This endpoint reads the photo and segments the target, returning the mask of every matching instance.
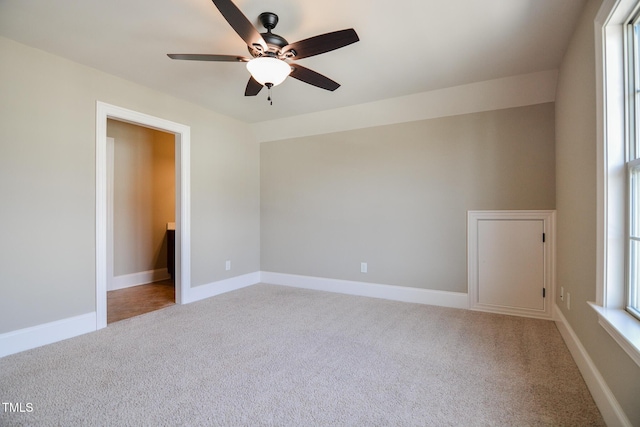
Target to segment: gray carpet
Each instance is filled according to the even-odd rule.
[[[605,425],[572,358],[553,322],[267,285],[256,285],[192,304],[172,307],[113,324],[100,331],[0,359],[0,399],[4,402],[33,403],[33,412],[6,414],[0,407],[0,426],[85,426],[190,426],[213,425],[238,426],[595,426]]]

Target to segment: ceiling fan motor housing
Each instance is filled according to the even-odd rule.
[[[271,30],[275,28],[279,20],[277,14],[270,12],[264,12],[259,15],[259,20],[268,31],[261,33],[261,35],[268,46],[270,50],[266,53],[271,53],[277,56],[280,52],[282,48],[288,45],[288,41],[281,36],[271,32]],[[255,57],[266,54],[259,50],[249,46],[250,53]]]

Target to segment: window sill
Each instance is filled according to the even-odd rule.
[[[599,319],[599,323],[625,351],[638,366],[640,366],[640,321],[635,318],[622,309],[609,309],[595,304],[590,301],[588,304],[597,312]]]

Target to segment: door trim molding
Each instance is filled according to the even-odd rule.
[[[107,246],[108,242],[107,229],[108,214],[107,193],[107,119],[110,118],[170,133],[175,134],[176,206],[176,249],[175,296],[177,305],[189,301],[188,294],[191,280],[190,257],[190,127],[177,123],[142,113],[97,101],[96,106],[96,330],[107,326]]]
[[[537,318],[552,319],[555,295],[555,210],[525,210],[511,211],[505,210],[503,211],[468,211],[467,243],[468,261],[468,287],[469,309],[472,310],[514,315]],[[544,304],[544,311],[534,311],[521,308],[503,307],[479,303],[478,276],[478,223],[483,220],[542,220],[545,235],[544,258],[544,277],[546,293]]]

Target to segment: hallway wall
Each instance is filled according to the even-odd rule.
[[[166,227],[168,222],[175,222],[175,135],[115,120],[109,119],[107,123],[107,136],[114,138],[114,272],[114,276],[119,276],[167,268],[167,246]]]

